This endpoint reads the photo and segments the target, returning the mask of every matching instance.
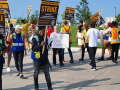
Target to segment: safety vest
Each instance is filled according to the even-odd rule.
[[[23,51],[24,49],[24,34],[21,33],[19,40],[16,33],[13,33],[12,46],[12,51]]]
[[[65,29],[65,27],[62,27],[61,30],[63,34],[71,34],[69,32],[70,28],[70,26],[68,30]],[[69,37],[70,42],[72,42],[72,39]]]
[[[111,31],[112,35],[111,44],[115,44],[120,42],[119,37],[118,39],[118,35],[119,29],[117,28],[113,28]]]
[[[31,51],[31,59],[35,60],[33,61],[38,61],[40,57],[40,52],[35,52]],[[37,45],[40,45],[41,43],[39,39],[39,37],[40,36],[36,35],[33,37],[36,41]]]
[[[84,34],[84,39],[82,41],[82,46],[84,44],[87,33],[87,31],[85,30],[83,30]],[[88,40],[86,43],[89,43],[89,37]]]
[[[2,45],[3,44],[3,40],[1,38],[0,40],[0,44]],[[5,59],[3,55],[3,64],[5,64]],[[3,51],[2,47],[0,47],[0,51]]]
[[[35,52],[31,51],[31,59],[33,59],[35,61],[39,61],[40,57],[41,57],[41,53],[39,52]],[[36,40],[37,45],[40,45],[41,43],[41,42],[38,35],[36,35],[32,38]],[[46,40],[46,46],[47,44],[47,38]]]

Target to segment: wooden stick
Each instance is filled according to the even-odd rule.
[[[46,37],[48,26],[46,26],[44,37],[44,41],[46,41]],[[45,48],[45,46],[43,46],[42,53],[43,55]]]

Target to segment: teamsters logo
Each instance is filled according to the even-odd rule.
[[[55,24],[55,20],[52,20],[51,23],[53,26]]]

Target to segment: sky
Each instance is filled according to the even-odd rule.
[[[102,8],[102,12],[101,14],[104,19],[106,18],[104,17],[114,17],[115,15],[115,6],[116,8],[116,16],[119,12],[120,14],[120,0],[87,0],[89,4],[88,5],[92,14],[96,14],[95,13],[99,12],[99,9]],[[32,6],[31,13],[32,14],[36,11],[34,10],[39,10],[40,12],[40,8],[41,0],[8,0],[10,11],[12,19],[14,19],[16,17],[27,17],[27,8],[30,4]],[[79,2],[82,0],[60,0],[59,12],[57,13],[59,14],[58,17],[58,22],[61,22],[62,20],[61,14],[62,14],[66,7],[76,8],[76,5],[79,5]],[[56,1],[58,0],[53,0]],[[77,12],[76,10],[75,13]]]

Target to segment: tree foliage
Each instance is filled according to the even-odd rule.
[[[118,15],[116,17],[115,21],[120,24],[120,13],[118,13]]]
[[[77,18],[75,19],[80,20],[86,21],[84,20],[90,19],[91,15],[92,17],[92,11],[91,13],[88,6],[89,2],[88,4],[87,0],[81,0],[81,2],[79,2],[79,5],[76,5],[76,11],[77,9],[76,16]]]

